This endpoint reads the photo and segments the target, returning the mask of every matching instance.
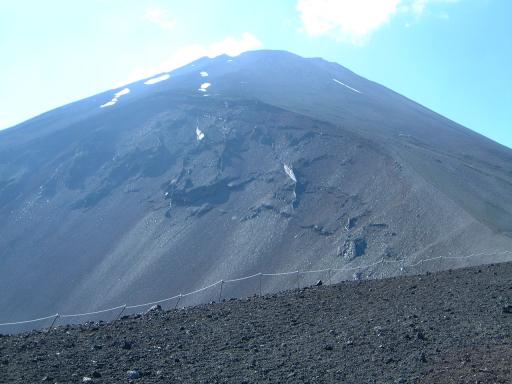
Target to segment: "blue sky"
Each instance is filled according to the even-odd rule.
[[[6,128],[45,111],[126,83],[177,67],[201,56],[225,53],[235,55],[245,50],[260,49],[283,49],[308,57],[321,57],[341,64],[361,75],[386,86],[454,120],[507,146],[512,148],[512,1],[504,0],[204,0],[163,0],[145,1],[123,0],[7,0],[0,2],[0,48],[2,55],[0,62],[0,128]]]

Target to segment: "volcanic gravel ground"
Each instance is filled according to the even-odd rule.
[[[511,383],[512,339],[512,264],[507,263],[418,276],[359,282],[303,289],[298,291],[202,306],[177,311],[155,312],[142,316],[126,318],[110,324],[90,324],[72,327],[60,327],[48,333],[36,332],[0,338],[0,382],[5,383],[120,383],[129,381],[129,370],[136,383],[272,383],[282,382],[303,383]]]

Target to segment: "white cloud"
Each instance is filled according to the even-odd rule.
[[[176,24],[175,20],[169,18],[166,10],[161,8],[148,8],[144,15],[144,19],[159,26],[163,29],[168,30],[174,29]]]
[[[208,45],[194,44],[182,47],[173,52],[169,57],[151,66],[141,68],[137,68],[125,79],[117,84],[115,88],[141,79],[145,79],[160,73],[165,73],[185,65],[204,56],[210,57],[214,57],[222,54],[226,54],[232,56],[237,56],[243,52],[263,48],[263,43],[251,33],[245,32],[239,38],[230,36],[220,41],[212,43]]]
[[[217,56],[223,53],[227,54],[231,56],[236,56],[240,55],[243,51],[258,49],[263,46],[262,42],[250,33],[247,32],[242,34],[241,38],[228,37],[221,41],[213,43],[208,46],[206,50],[206,56],[212,57]]]
[[[454,3],[459,0],[298,0],[297,7],[303,26],[302,30],[309,35],[314,37],[321,36],[328,36],[339,41],[349,42],[358,45],[364,44],[372,33],[387,23],[397,14],[407,14],[419,17],[424,14],[427,7],[432,4]]]
[[[10,127],[15,124],[13,123],[15,122],[10,122],[9,120],[0,120],[0,130],[2,130]]]
[[[418,15],[424,14],[423,13],[428,2],[428,0],[416,0],[411,4],[411,8],[414,13]]]
[[[417,16],[420,16],[424,14],[427,6],[431,5],[448,4],[452,4],[458,2],[458,0],[402,0],[399,8],[400,12],[407,13],[411,13]]]
[[[357,44],[363,43],[366,37],[384,24],[388,22],[390,18],[396,11],[401,0],[299,0],[297,6],[306,33],[311,36],[329,35],[339,40],[348,41]]]

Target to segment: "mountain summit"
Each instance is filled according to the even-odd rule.
[[[253,51],[234,57],[203,58],[181,68],[58,108],[0,133],[0,322],[64,311],[81,311],[128,302],[146,301],[197,288],[218,280],[256,273],[302,269],[354,267],[381,259],[415,261],[440,256],[482,255],[453,265],[439,262],[430,266],[437,269],[495,261],[492,255],[512,248],[512,151],[447,119],[382,86],[361,77],[339,65],[315,58],[310,60],[283,51]],[[355,278],[400,274],[394,263],[383,269],[363,269]],[[269,290],[279,282],[267,281]]]

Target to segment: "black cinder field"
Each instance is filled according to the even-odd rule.
[[[512,379],[510,365],[512,336],[512,264],[504,263],[407,277],[344,283],[332,286],[316,287],[168,312],[153,311],[143,315],[130,316],[109,324],[93,323],[69,327],[58,327],[48,332],[37,332],[0,337],[0,383],[73,383],[80,382],[103,383],[135,382],[146,383],[176,382],[191,383],[434,383],[509,383]]]

